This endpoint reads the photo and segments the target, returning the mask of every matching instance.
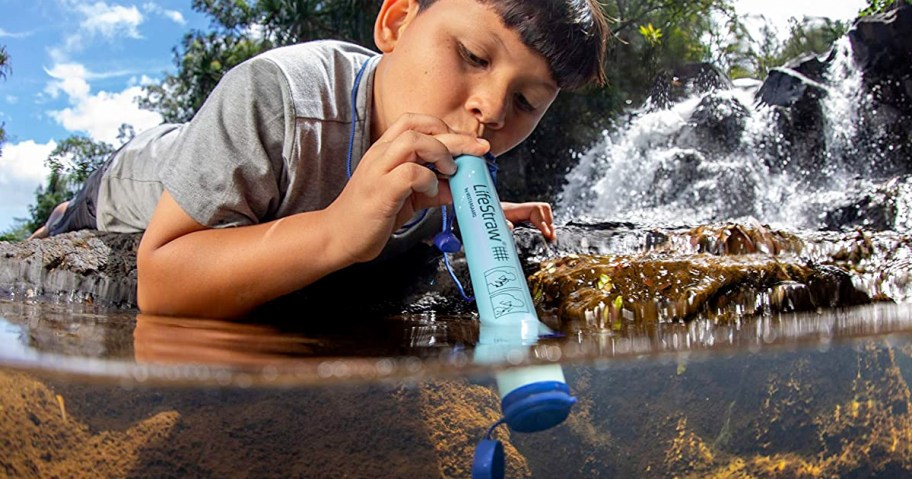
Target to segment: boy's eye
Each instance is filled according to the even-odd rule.
[[[520,93],[516,93],[514,97],[514,101],[519,109],[525,112],[530,112],[530,113],[535,111],[535,107],[527,100],[525,96]]]
[[[488,61],[478,56],[473,53],[461,43],[458,43],[458,49],[460,54],[463,58],[466,61],[470,64],[477,67],[487,67],[489,63]]]

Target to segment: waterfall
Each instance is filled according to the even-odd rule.
[[[734,88],[691,96],[660,110],[649,101],[632,113],[621,127],[603,133],[602,140],[582,155],[578,164],[571,170],[555,208],[558,221],[583,218],[593,220],[630,221],[638,224],[691,225],[710,222],[755,220],[784,229],[817,229],[831,226],[834,206],[850,205],[858,191],[872,188],[877,152],[869,146],[861,125],[864,108],[870,109],[871,96],[864,92],[861,73],[855,66],[847,36],[836,44],[821,83],[803,79],[823,94],[816,107],[821,117],[814,136],[783,129],[782,112],[755,99],[759,81],[736,81]],[[909,225],[909,197],[891,199],[897,205],[896,224]],[[907,181],[899,192],[911,190]]]

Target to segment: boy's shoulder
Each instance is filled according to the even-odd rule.
[[[357,68],[367,59],[378,54],[359,45],[335,40],[319,40],[280,47],[267,51],[257,56],[254,60],[267,60],[276,64],[289,76],[310,75],[322,73],[332,79],[340,75],[348,76],[353,65]]]
[[[337,119],[348,116],[347,107],[343,107],[340,101],[348,98],[358,72],[363,64],[377,53],[356,44],[333,40],[319,40],[275,48],[263,53],[248,61],[254,64],[265,62],[272,64],[281,72],[298,115],[309,116],[313,115],[329,119]]]

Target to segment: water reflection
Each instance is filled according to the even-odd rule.
[[[434,376],[447,377],[541,363],[587,364],[596,361],[622,362],[631,358],[669,354],[753,352],[780,347],[825,350],[834,342],[855,338],[912,332],[912,304],[881,304],[812,313],[767,315],[722,322],[701,318],[685,323],[632,324],[618,330],[593,328],[574,322],[559,324],[563,336],[539,341],[520,354],[504,356],[504,361],[480,366],[472,360],[478,339],[478,322],[471,316],[444,317],[425,314],[329,321],[303,321],[299,318],[261,318],[244,322],[152,316],[129,312],[73,311],[73,306],[0,302],[0,365],[109,378],[119,381],[135,379],[192,382],[203,376],[213,379],[212,369],[222,370],[219,383],[232,382],[234,372],[242,372],[255,383],[316,384],[329,379],[342,381]],[[61,328],[63,318],[69,318],[65,328]]]
[[[236,366],[266,365],[305,356],[312,356],[321,344],[320,340],[292,332],[284,332],[273,326],[259,324],[203,319],[190,319],[140,314],[136,314],[136,325],[133,333],[135,358],[138,363],[183,364],[210,364]]]

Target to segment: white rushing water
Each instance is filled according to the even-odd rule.
[[[652,224],[692,224],[752,218],[772,226],[791,229],[820,228],[834,205],[850,205],[852,193],[875,184],[869,178],[876,155],[863,147],[862,134],[858,128],[860,111],[870,100],[863,91],[861,74],[853,63],[847,36],[835,45],[835,55],[819,87],[826,93],[821,103],[824,123],[819,127],[822,156],[814,162],[789,149],[773,108],[758,103],[754,98],[760,82],[738,81],[733,89],[693,96],[661,110],[646,106],[631,114],[629,120],[617,130],[603,132],[603,140],[582,155],[578,165],[570,171],[555,210],[560,221],[579,218]],[[699,131],[695,115],[711,116],[714,125],[737,125],[735,138],[726,139],[714,131]],[[908,183],[906,193],[895,199],[898,226],[909,227]],[[727,142],[720,148],[706,143]]]

